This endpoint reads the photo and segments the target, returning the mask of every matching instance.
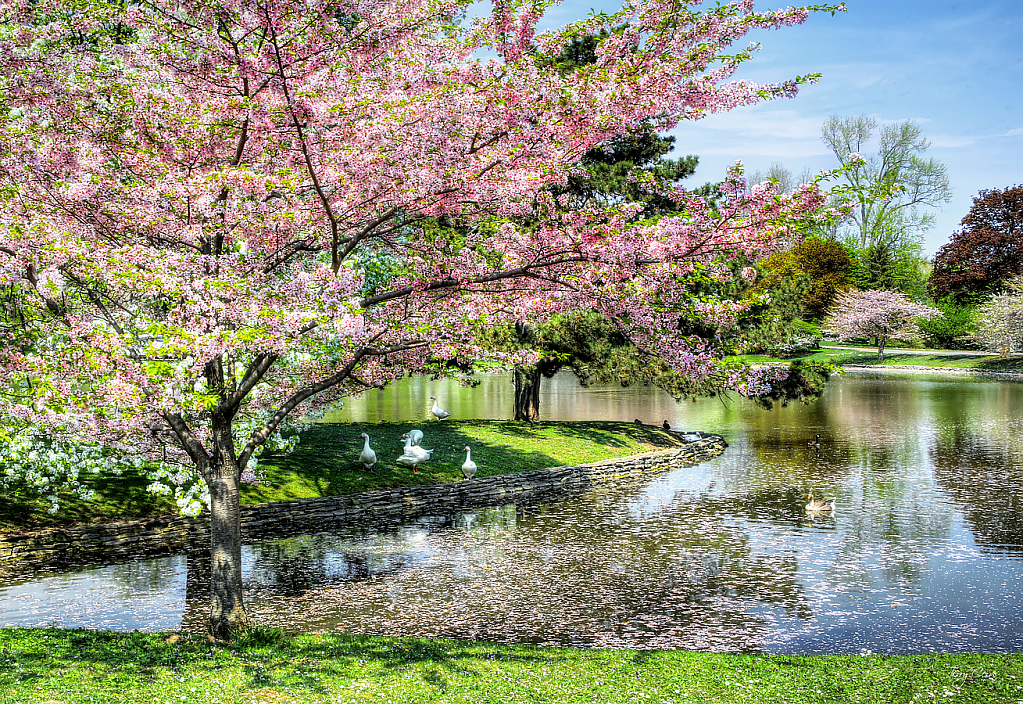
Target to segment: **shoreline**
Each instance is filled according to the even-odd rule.
[[[1018,372],[995,370],[967,369],[948,367],[936,367],[917,365],[886,365],[882,364],[874,365],[852,364],[853,365],[841,366],[837,365],[841,370],[855,373],[880,372],[966,376],[978,376],[1007,381],[1023,381],[1023,371]]]
[[[404,485],[355,493],[242,505],[240,519],[243,542],[263,538],[319,532],[340,524],[392,524],[426,515],[441,515],[465,509],[514,503],[541,503],[560,500],[582,494],[601,482],[624,479],[700,463],[721,455],[729,445],[720,434],[702,433],[701,440],[686,443],[672,433],[679,446],[592,462],[423,485]],[[190,548],[195,542],[209,539],[209,513],[193,518],[173,514],[132,521],[119,521],[16,532],[0,533],[0,566],[14,569],[44,562],[74,563],[141,554],[152,555]]]

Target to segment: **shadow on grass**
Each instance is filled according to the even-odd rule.
[[[132,632],[48,629],[0,629],[0,691],[50,682],[60,677],[71,687],[94,686],[98,682],[109,687],[132,687],[143,681],[220,677],[232,668],[238,668],[245,674],[244,689],[251,690],[278,687],[327,695],[324,679],[351,677],[385,677],[414,665],[424,665],[423,680],[443,690],[447,673],[474,675],[473,661],[536,662],[547,664],[573,658],[573,654],[527,646],[489,647],[485,644],[447,640],[335,634],[279,638],[266,645],[247,645],[243,641],[227,644],[212,644],[202,637]]]
[[[17,486],[6,489],[0,501],[0,531],[12,532],[64,526],[110,520],[114,517],[118,520],[128,520],[175,513],[177,508],[172,499],[150,493],[146,488],[151,482],[146,476],[135,470],[127,470],[121,475],[83,473],[79,476],[84,486],[96,492],[96,498],[92,500],[83,500],[67,491],[60,493],[60,511],[55,515],[48,513],[49,503],[25,487],[20,492]]]
[[[522,472],[570,464],[580,464],[638,452],[679,446],[679,440],[656,427],[621,422],[529,423],[474,420],[453,422],[428,422],[316,424],[304,433],[297,449],[289,455],[267,455],[259,465],[267,480],[264,485],[243,488],[243,502],[252,503],[318,496],[348,494],[376,488],[459,481],[466,447],[472,447],[472,457],[479,467],[477,477]],[[420,466],[418,474],[394,461],[402,454],[401,435],[415,428],[424,431],[423,447],[434,451],[431,459]],[[359,433],[367,433],[379,461],[371,473],[364,471],[357,460],[364,445]]]

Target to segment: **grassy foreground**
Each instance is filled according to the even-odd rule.
[[[1018,702],[1023,695],[1023,655],[860,656],[810,657],[711,654],[680,651],[583,650],[422,639],[329,635],[278,637],[272,632],[260,631],[229,646],[213,646],[198,638],[159,634],[0,629],[0,702],[74,703],[99,702],[321,703],[374,702],[388,703],[467,702],[491,703],[598,702],[602,704],[660,704],[688,702],[762,702],[767,703]]]
[[[529,423],[484,420],[460,421],[445,420],[392,423],[316,424],[303,434],[300,444],[293,454],[262,457],[258,467],[264,478],[259,485],[243,485],[241,500],[245,504],[353,493],[373,488],[449,482],[461,479],[460,467],[465,458],[464,447],[471,446],[479,477],[591,462],[675,446],[680,442],[657,427],[617,422]],[[177,509],[169,499],[146,492],[146,476],[126,474],[122,476],[82,477],[96,492],[96,498],[88,502],[66,496],[56,517],[45,512],[49,505],[29,494],[0,497],[0,532],[61,525],[129,519],[172,513]],[[419,475],[393,461],[402,453],[401,435],[415,427],[424,431],[423,447],[436,450],[430,461],[421,465]],[[358,434],[367,433],[380,461],[372,473],[363,471],[358,459],[364,443]]]

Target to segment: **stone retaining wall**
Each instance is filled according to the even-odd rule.
[[[242,540],[326,530],[339,525],[393,523],[421,516],[510,503],[537,503],[563,499],[583,493],[596,482],[633,476],[699,463],[721,454],[728,445],[720,435],[704,434],[704,438],[680,447],[581,465],[559,467],[441,484],[372,490],[354,494],[241,506]],[[158,553],[184,549],[208,539],[208,514],[197,517],[165,516],[151,519],[69,527],[14,534],[0,534],[0,563],[94,560],[109,556]]]

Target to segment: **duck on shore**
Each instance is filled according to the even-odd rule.
[[[461,471],[465,479],[471,479],[476,473],[478,468],[476,463],[471,458],[471,450],[469,446],[463,448],[466,452],[466,458],[461,467]]]
[[[424,435],[422,430],[414,429],[400,436],[399,440],[403,442],[408,439],[410,439],[412,445],[416,446],[420,445]]]
[[[396,459],[396,463],[406,466],[412,467],[414,474],[418,474],[418,465],[430,459],[431,455],[434,451],[413,445],[410,437],[405,437],[404,453]]]
[[[440,407],[438,404],[436,397],[430,397],[431,400],[433,400],[433,405],[431,411],[434,416],[439,420],[443,420],[451,415],[448,411]]]
[[[364,438],[364,446],[359,458],[364,470],[368,471],[372,471],[373,466],[377,463],[377,456],[375,452],[370,446],[370,439],[367,433],[360,433],[359,437]]]

